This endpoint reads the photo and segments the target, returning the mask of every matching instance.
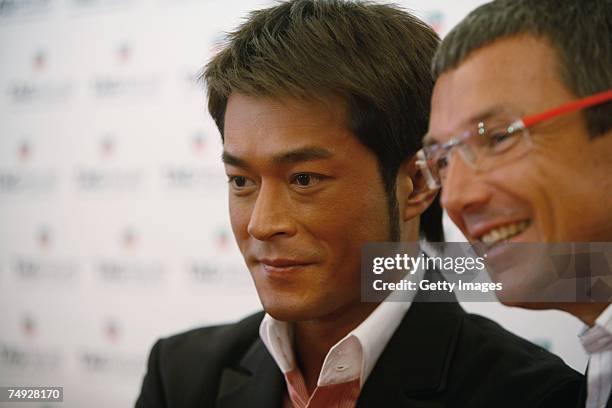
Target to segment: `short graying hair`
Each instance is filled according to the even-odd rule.
[[[432,65],[432,74],[436,77],[458,66],[473,52],[499,39],[524,34],[547,39],[553,46],[559,61],[558,73],[565,86],[577,97],[581,97],[612,88],[612,0],[495,0],[477,8],[461,21],[443,40],[434,58]],[[584,110],[589,133],[593,137],[601,135],[612,129],[612,102]]]

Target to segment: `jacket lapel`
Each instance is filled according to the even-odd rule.
[[[447,406],[444,393],[448,375],[464,312],[456,302],[426,303],[415,300],[388,344],[363,387],[357,407],[378,407],[383,400],[385,407],[439,408]]]
[[[281,406],[283,393],[284,381],[283,375],[262,342],[257,338],[238,366],[225,368],[222,374],[217,402],[218,408],[241,408],[250,406],[257,407],[268,407],[272,408]]]

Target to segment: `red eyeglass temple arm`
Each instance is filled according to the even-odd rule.
[[[603,103],[608,101],[612,101],[612,89],[602,92],[577,100],[565,104],[545,112],[533,115],[523,117],[522,121],[525,127],[529,127],[542,121],[567,113]]]

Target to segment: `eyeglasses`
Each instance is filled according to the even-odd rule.
[[[432,144],[424,147],[417,152],[417,165],[423,173],[429,189],[435,190],[441,187],[446,176],[452,154],[457,149],[466,163],[478,171],[487,171],[506,163],[517,159],[529,151],[532,145],[528,129],[533,126],[561,115],[601,104],[612,100],[612,89],[577,100],[572,101],[547,111],[519,118],[507,113],[499,113],[494,119],[478,122],[476,131],[468,130],[442,144]]]

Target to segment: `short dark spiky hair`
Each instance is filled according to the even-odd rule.
[[[612,88],[612,0],[495,0],[477,8],[461,21],[443,40],[434,58],[432,70],[435,77],[457,67],[473,52],[500,39],[523,34],[546,39],[553,46],[559,61],[558,74],[566,87],[577,97],[581,97]],[[612,129],[612,102],[600,106],[587,109],[585,113],[589,134],[593,137],[601,135]],[[525,60],[516,63],[529,63],[527,55]]]
[[[252,12],[246,22],[228,36],[227,44],[208,64],[203,74],[208,93],[208,108],[223,137],[224,118],[228,97],[233,91],[253,96],[312,98],[339,95],[347,102],[347,127],[366,146],[376,154],[389,204],[393,239],[398,239],[399,217],[395,192],[395,181],[400,164],[415,154],[427,129],[433,81],[430,70],[431,61],[440,40],[432,29],[410,14],[394,6],[342,0],[291,0],[269,8]],[[421,234],[431,241],[443,241],[440,205],[437,200],[421,217]]]

